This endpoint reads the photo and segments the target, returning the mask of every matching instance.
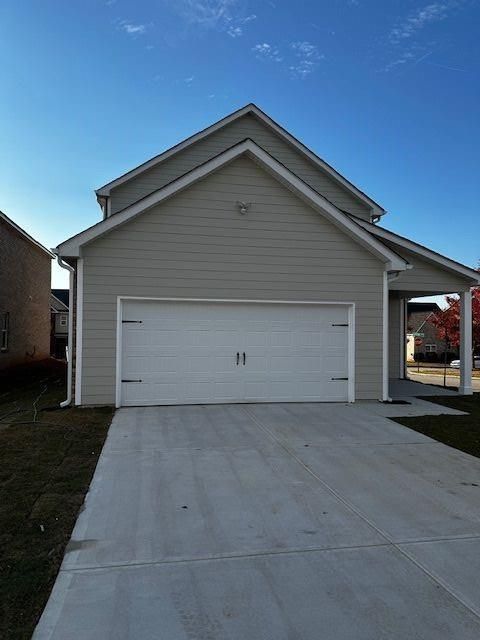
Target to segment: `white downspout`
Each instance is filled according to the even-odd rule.
[[[68,329],[67,352],[67,398],[60,403],[60,407],[64,408],[71,405],[72,400],[72,371],[73,367],[72,358],[72,349],[73,343],[72,339],[73,333],[73,289],[75,269],[70,265],[62,260],[54,248],[53,252],[55,253],[59,267],[69,270],[69,316]]]

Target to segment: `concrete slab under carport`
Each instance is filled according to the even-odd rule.
[[[394,399],[408,399],[419,396],[458,396],[458,392],[454,390],[445,388],[442,386],[433,384],[431,379],[425,378],[424,380],[412,379],[390,379],[389,384],[389,390],[390,396]],[[439,378],[433,382],[440,382]]]
[[[84,509],[77,522],[70,547],[35,638],[94,640],[105,638],[145,639],[238,638],[336,638],[480,638],[480,624],[477,589],[461,563],[451,579],[449,572],[458,551],[447,551],[438,542],[480,541],[479,496],[480,461],[437,443],[384,417],[400,409],[446,413],[450,410],[420,401],[407,405],[385,405],[381,403],[245,405],[124,409],[116,414]]]

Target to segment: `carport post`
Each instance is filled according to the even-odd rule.
[[[460,380],[459,393],[465,395],[470,395],[473,393],[472,382],[472,299],[471,290],[460,292]]]

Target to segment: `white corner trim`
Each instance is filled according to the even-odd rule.
[[[121,408],[121,393],[122,359],[122,346],[123,342],[122,327],[122,315],[123,311],[122,304],[122,297],[117,297],[116,312],[116,363],[115,386],[115,408]]]
[[[61,255],[79,256],[81,246],[108,232],[162,202],[201,179],[207,176],[244,154],[249,155],[265,170],[271,174],[310,206],[319,211],[328,219],[388,265],[389,270],[401,271],[407,269],[408,263],[378,240],[349,216],[338,209],[289,170],[254,142],[248,139],[234,146],[153,193],[114,215],[109,217],[59,245],[58,250]]]
[[[76,347],[75,384],[75,405],[81,405],[82,389],[82,365],[83,343],[83,270],[84,262],[83,258],[78,258],[77,263],[77,275],[76,298]],[[73,313],[73,304],[71,308]]]
[[[348,401],[351,403],[355,402],[355,370],[356,354],[355,335],[356,331],[355,326],[356,326],[355,311],[356,313],[355,303],[349,304],[348,315],[348,321],[349,325],[348,332],[348,350],[347,354],[348,360]]]
[[[307,147],[288,132],[254,104],[249,104],[232,113],[208,127],[182,141],[178,144],[165,151],[96,190],[97,196],[109,196],[112,189],[165,161],[172,156],[248,114],[253,115],[276,134],[322,170],[348,191],[354,194],[356,198],[371,208],[374,215],[382,214],[385,210],[327,163],[320,158]]]
[[[123,301],[132,300],[144,301],[173,302],[221,303],[250,304],[297,305],[326,306],[348,306],[348,340],[347,344],[348,372],[348,388],[347,395],[349,404],[355,402],[355,364],[356,360],[355,345],[355,336],[356,332],[355,323],[355,302],[325,301],[274,300],[262,299],[227,299],[193,298],[155,297],[131,296],[117,296],[116,313],[116,363],[115,386],[115,407],[119,409],[122,405],[121,385],[122,373],[122,350],[123,340],[122,331]]]
[[[424,258],[429,261],[458,275],[465,277],[476,284],[480,284],[480,274],[473,269],[461,264],[431,250],[417,243],[385,229],[367,222],[360,219],[356,219],[358,224],[375,236],[392,242],[403,248]]]
[[[386,402],[390,400],[389,393],[389,299],[388,276],[388,272],[385,270],[383,274],[383,319],[382,342],[382,401]]]

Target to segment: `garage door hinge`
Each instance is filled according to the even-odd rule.
[[[122,383],[140,383],[143,381],[140,379],[122,379]]]
[[[122,324],[125,323],[143,323],[143,321],[139,320],[122,320]]]
[[[342,381],[348,381],[349,378],[347,377],[334,377],[332,378],[331,379],[331,380]]]
[[[337,327],[347,327],[350,325],[347,323],[333,323],[332,326]]]

